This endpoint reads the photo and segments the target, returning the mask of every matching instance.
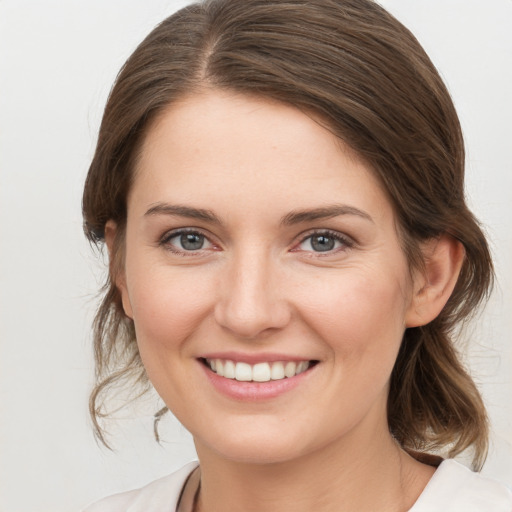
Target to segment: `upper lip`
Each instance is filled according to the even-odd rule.
[[[284,362],[292,361],[295,362],[316,360],[306,356],[302,357],[302,356],[274,353],[257,353],[249,354],[251,353],[228,352],[210,352],[201,355],[198,359],[213,359],[230,360],[236,362],[242,362],[253,365],[258,363],[269,362],[275,362],[279,361]]]

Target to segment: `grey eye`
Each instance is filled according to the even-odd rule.
[[[202,249],[205,243],[205,238],[203,235],[196,233],[184,233],[179,236],[179,242],[181,246],[184,250],[190,251],[194,251]]]
[[[309,236],[302,241],[299,247],[302,251],[317,252],[328,252],[350,246],[350,244],[340,236],[332,235],[329,233],[318,233]]]
[[[320,252],[332,250],[335,246],[335,240],[331,237],[323,235],[316,235],[311,238],[311,247],[316,251]]]
[[[213,245],[205,234],[204,236],[201,232],[190,230],[184,231],[175,231],[172,233],[164,235],[160,243],[163,247],[177,254],[183,255],[188,253],[192,253],[190,255],[194,255],[193,253],[213,249]]]

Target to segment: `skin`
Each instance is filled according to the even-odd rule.
[[[411,273],[398,238],[393,207],[369,168],[325,128],[297,109],[270,101],[207,89],[170,106],[150,128],[146,136],[128,202],[124,268],[117,280],[126,314],[134,320],[140,353],[149,378],[168,406],[193,435],[201,465],[201,491],[196,510],[282,511],[409,510],[435,471],[404,454],[389,435],[386,412],[389,379],[405,328],[426,323],[438,314],[453,289],[463,255],[457,243],[446,237],[424,246],[429,259],[425,274]],[[296,387],[269,400],[236,400],[219,392],[209,381],[200,358],[212,352],[254,357],[271,354],[318,361]],[[282,221],[297,212],[329,208],[341,204],[345,212],[325,218],[295,218],[293,223]],[[189,252],[179,243],[181,229],[193,229],[205,241],[201,249]],[[208,210],[217,220],[196,217],[171,209],[169,205]],[[312,234],[326,236],[334,248],[319,253],[312,244]],[[109,221],[106,234],[110,249],[117,227]]]

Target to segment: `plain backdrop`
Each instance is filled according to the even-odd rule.
[[[87,397],[92,381],[90,325],[97,302],[97,291],[104,272],[104,260],[96,256],[84,239],[81,229],[81,190],[92,154],[106,96],[120,66],[153,26],[187,2],[155,0],[0,0],[0,512],[67,512],[77,510],[101,496],[139,485],[174,470],[195,456],[189,434],[172,417],[164,420],[162,446],[153,441],[151,415],[157,403],[152,399],[146,400],[140,409],[125,410],[111,427],[116,452],[105,451],[94,442],[87,413]],[[484,315],[474,324],[467,361],[483,393],[492,418],[493,444],[485,472],[512,485],[512,128],[512,0],[383,0],[383,4],[415,33],[446,80],[460,114],[467,145],[467,190],[470,202],[492,240],[499,284]]]

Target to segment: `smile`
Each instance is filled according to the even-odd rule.
[[[280,380],[293,377],[304,372],[316,363],[316,361],[284,361],[262,362],[252,365],[245,362],[235,362],[231,360],[215,359],[204,359],[205,364],[215,373],[219,376],[229,379],[245,382],[266,382]]]

